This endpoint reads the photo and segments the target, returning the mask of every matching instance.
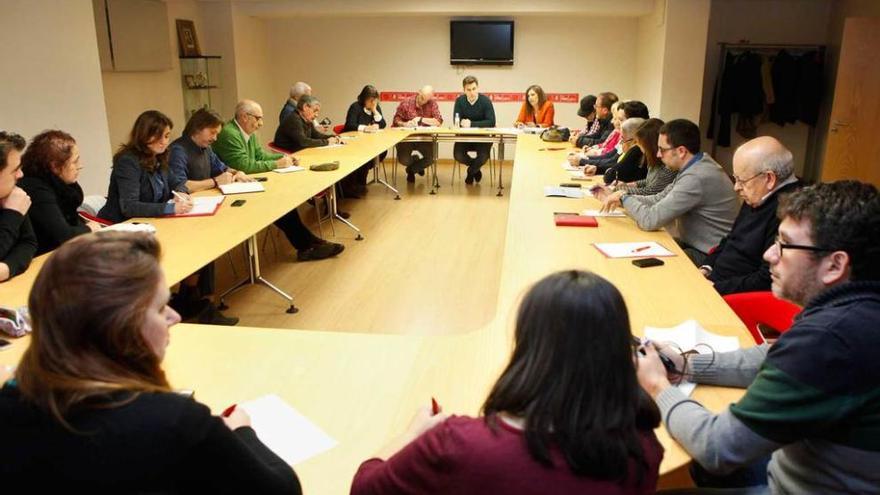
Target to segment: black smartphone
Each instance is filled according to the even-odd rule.
[[[11,342],[5,339],[0,338],[0,350],[3,350],[11,346]]]
[[[583,187],[580,185],[582,184],[574,183],[562,183],[558,186],[560,187],[579,188]]]
[[[246,202],[247,201],[243,199],[240,199],[233,201],[231,204],[232,207],[239,207],[245,204]]]
[[[664,265],[663,261],[657,258],[644,258],[640,259],[636,259],[632,261],[632,264],[638,267],[643,268],[658,266]]]
[[[265,182],[269,179],[266,177],[257,177],[253,179],[258,182]]]

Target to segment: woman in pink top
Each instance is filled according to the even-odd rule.
[[[406,433],[395,439],[377,456],[362,463],[353,480],[351,495],[386,494],[497,494],[516,495],[543,494],[654,494],[663,450],[652,431],[660,424],[659,411],[636,382],[634,354],[627,310],[620,292],[609,282],[591,272],[567,271],[555,273],[538,282],[525,297],[518,311],[513,356],[483,404],[483,417],[433,415],[426,408],[417,414]]]

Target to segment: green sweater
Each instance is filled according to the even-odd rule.
[[[266,152],[261,146],[257,134],[252,134],[246,143],[243,134],[234,120],[225,123],[215,143],[212,144],[211,148],[227,166],[248,174],[271,171],[276,168],[275,161],[282,157],[282,154]]]
[[[458,113],[461,121],[467,119],[471,121],[471,127],[479,128],[492,127],[496,126],[496,119],[493,105],[491,101],[487,96],[480,94],[473,105],[468,102],[466,95],[460,95],[456,100],[454,104],[454,111],[453,116]]]

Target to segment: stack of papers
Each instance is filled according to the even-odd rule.
[[[722,352],[734,351],[740,348],[738,338],[730,336],[721,336],[705,330],[696,320],[688,320],[672,328],[645,327],[644,334],[646,339],[656,342],[668,342],[673,344],[682,351],[696,350],[701,353]],[[696,386],[694,383],[684,380],[675,386],[687,395],[691,394]]]
[[[337,445],[337,441],[330,437],[316,425],[276,395],[271,394],[239,405],[247,412],[251,419],[251,425],[261,442],[290,465],[295,465],[330,449]]]
[[[652,241],[644,242],[603,243],[594,243],[595,247],[606,256],[610,258],[660,257],[666,257],[675,256],[675,254],[656,242]]]
[[[545,186],[544,191],[545,196],[550,197],[564,197],[578,199],[591,196],[591,192],[578,188],[549,186]]]
[[[584,167],[573,166],[567,160],[563,162],[562,161],[561,166],[564,170],[572,172],[578,172],[582,174],[582,172]]]
[[[255,182],[236,182],[220,185],[219,188],[224,195],[257,192],[263,192],[265,189],[262,183],[254,181]]]
[[[305,170],[305,168],[299,166],[293,165],[290,166],[282,168],[277,168],[273,170],[274,172],[282,174],[293,172],[296,172]]]
[[[107,226],[102,228],[101,231],[114,231],[125,232],[148,233],[153,234],[156,232],[156,228],[152,225],[148,223],[134,222],[129,223],[119,223]]]
[[[168,216],[180,217],[203,216],[207,216],[215,214],[220,205],[225,200],[224,196],[216,195],[218,196],[208,196],[192,197],[193,207],[189,212],[181,214],[173,214]],[[174,201],[169,200],[169,204]],[[221,185],[222,190],[223,185]]]

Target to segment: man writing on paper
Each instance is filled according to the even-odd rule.
[[[217,139],[223,124],[221,117],[214,111],[206,109],[199,109],[194,113],[187,123],[181,136],[171,144],[170,149],[169,166],[172,173],[176,175],[181,182],[185,182],[186,188],[191,192],[196,192],[213,188],[233,182],[253,182],[244,172],[228,168],[212,150],[211,146]]]
[[[730,232],[708,256],[699,270],[713,283],[716,290],[722,295],[741,292],[770,290],[771,283],[768,265],[762,258],[763,254],[774,242],[780,222],[776,212],[781,196],[790,193],[801,186],[793,171],[793,154],[776,139],[768,136],[762,136],[742,144],[736,151],[733,158],[734,188],[744,202]]]
[[[314,127],[313,123],[320,113],[321,104],[317,98],[310,96],[302,96],[297,102],[297,111],[290,114],[279,125],[274,138],[275,145],[292,153],[307,148],[324,146],[341,143],[341,139],[333,134],[325,134]]]
[[[739,207],[739,203],[730,180],[719,164],[706,154],[700,151],[701,138],[698,125],[683,119],[677,119],[666,123],[660,128],[658,142],[658,156],[668,168],[679,172],[672,183],[660,193],[648,196],[638,196],[627,194],[609,196],[603,206],[603,212],[621,204],[643,230],[652,230],[671,226],[677,241],[691,260],[698,266],[702,265],[710,249],[718,244],[731,229]]]
[[[436,101],[434,99],[434,89],[427,84],[419,90],[416,95],[403,101],[398,106],[393,121],[393,127],[434,127],[442,125],[443,119]],[[407,182],[414,183],[416,174],[425,176],[425,169],[433,163],[433,143],[427,142],[402,142],[396,145],[397,156],[400,163],[406,167]]]
[[[875,354],[880,347],[880,223],[880,197],[875,186],[854,181],[811,185],[780,200],[778,238],[763,255],[769,264],[774,295],[805,307],[790,329],[774,343],[731,352],[690,356],[686,364],[679,354],[660,348],[692,382],[748,388],[740,400],[716,416],[672,386],[654,344],[648,344],[638,362],[638,380],[659,406],[668,431],[706,472],[727,477],[713,480],[713,486],[770,485],[751,489],[748,493],[877,493],[880,482],[880,362]],[[729,474],[748,465],[749,477],[735,472],[736,484]]]
[[[261,106],[252,100],[243,100],[237,104],[234,119],[226,124],[212,147],[221,160],[233,168],[246,173],[264,172],[279,167],[286,167],[296,163],[292,155],[268,153],[262,149],[255,133],[263,126],[263,114]],[[344,249],[344,245],[325,241],[314,235],[302,222],[297,210],[294,208],[274,223],[282,231],[297,251],[297,260],[304,261],[324,259],[341,253]]]

